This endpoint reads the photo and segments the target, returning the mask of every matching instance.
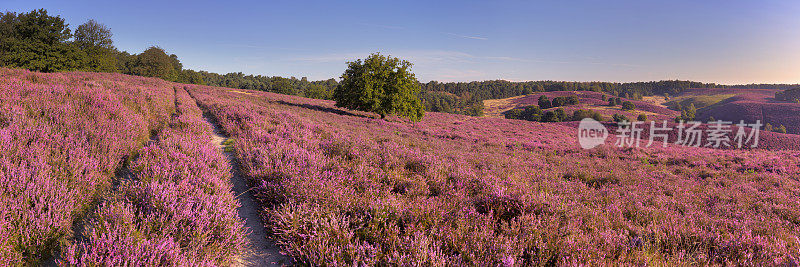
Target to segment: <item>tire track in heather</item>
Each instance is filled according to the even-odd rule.
[[[231,181],[233,185],[233,192],[241,205],[237,210],[240,218],[245,221],[245,227],[249,229],[247,234],[247,238],[249,245],[245,254],[241,256],[238,263],[242,266],[274,266],[291,265],[292,262],[290,258],[280,253],[280,249],[273,240],[269,238],[260,214],[262,207],[256,200],[244,176],[240,173],[238,164],[233,153],[226,151],[224,143],[229,139],[223,132],[215,121],[208,114],[204,113],[203,118],[213,129],[212,139],[214,144],[221,150],[226,157],[229,164],[232,175]]]

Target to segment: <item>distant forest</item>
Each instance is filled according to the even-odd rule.
[[[46,72],[75,71],[110,72],[161,78],[168,81],[243,89],[259,90],[319,99],[331,99],[333,91],[339,84],[335,79],[311,81],[305,78],[253,75],[246,75],[240,72],[224,74],[184,69],[177,56],[157,46],[150,47],[140,54],[131,54],[114,48],[111,30],[104,25],[92,20],[78,26],[73,33],[64,20],[58,16],[50,16],[44,8],[26,13],[0,12],[0,66]],[[632,99],[640,99],[644,96],[659,95],[676,95],[689,88],[764,88],[789,89],[798,85],[774,84],[755,84],[730,86],[688,81],[633,82],[629,83],[545,81],[513,82],[501,80],[484,81],[443,83],[435,81],[421,84],[420,97],[428,111],[481,116],[483,112],[483,100],[505,98],[546,91],[595,91]]]

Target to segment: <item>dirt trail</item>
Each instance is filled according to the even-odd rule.
[[[228,139],[214,121],[204,114],[203,119],[211,125],[214,131],[212,138],[215,145],[223,151],[230,165],[232,172],[232,176],[233,192],[242,206],[238,208],[239,217],[245,220],[245,225],[248,229],[248,233],[247,237],[249,244],[249,249],[242,257],[239,262],[239,266],[272,266],[291,265],[291,259],[284,255],[280,254],[280,250],[273,240],[268,238],[267,232],[259,213],[261,207],[255,199],[246,179],[239,171],[239,166],[232,153],[225,151],[223,143]]]

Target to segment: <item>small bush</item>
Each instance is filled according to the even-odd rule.
[[[612,118],[614,122],[619,122],[626,121],[630,122],[631,120],[627,117],[624,115],[618,114],[614,114]]]
[[[595,111],[591,110],[585,110],[581,109],[573,112],[573,114],[570,119],[572,121],[579,121],[584,119],[585,118],[591,118],[597,121],[601,121],[605,118],[599,113]]]
[[[543,95],[539,97],[538,102],[539,108],[543,109],[547,109],[552,107],[552,104],[548,98],[544,95]]]
[[[551,105],[553,107],[558,107],[572,105],[576,105],[580,103],[578,97],[576,96],[570,96],[568,97],[557,97],[552,100]]]
[[[634,104],[630,101],[624,101],[622,104],[622,110],[628,110],[626,111],[634,110],[636,108]]]
[[[530,105],[532,106],[528,106],[511,110],[504,113],[505,119],[515,119],[533,121],[540,121],[542,116],[542,110],[537,106]]]

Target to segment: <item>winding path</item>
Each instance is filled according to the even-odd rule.
[[[229,163],[232,174],[233,193],[237,198],[241,205],[238,209],[239,217],[245,221],[245,227],[249,229],[247,236],[249,246],[247,252],[239,259],[238,266],[274,266],[291,265],[291,258],[281,254],[279,248],[272,239],[269,239],[259,212],[261,207],[254,197],[246,179],[240,172],[238,164],[233,154],[229,152],[225,151],[223,143],[228,139],[214,121],[204,114],[203,117],[206,122],[210,124],[214,131],[212,138],[214,143],[225,155]]]

